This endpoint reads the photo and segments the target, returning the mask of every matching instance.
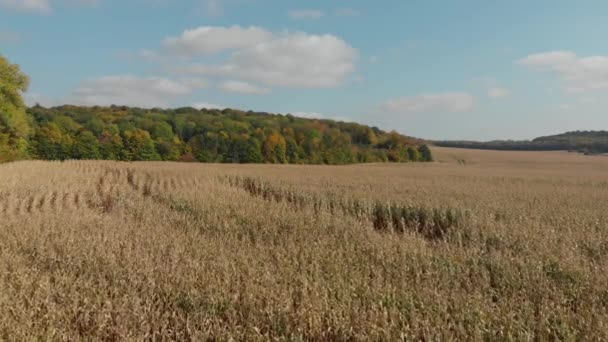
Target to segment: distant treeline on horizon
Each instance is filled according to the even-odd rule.
[[[475,149],[503,150],[524,151],[559,151],[564,150],[590,154],[608,153],[608,131],[574,131],[561,134],[541,137],[531,140],[520,141],[510,140],[499,140],[486,142],[466,141],[437,141],[433,142],[434,145],[444,147],[451,147]]]
[[[122,106],[86,107],[69,105],[47,108],[37,105],[26,110],[30,128],[27,137],[22,136],[12,144],[15,146],[13,155],[0,155],[0,161],[30,158],[47,160],[92,159],[135,161],[172,161],[238,163],[292,163],[315,164],[343,164],[377,162],[432,161],[431,151],[421,140],[359,124],[320,119],[307,119],[286,115],[250,112],[231,109],[197,109],[189,107],[174,109],[145,109]]]

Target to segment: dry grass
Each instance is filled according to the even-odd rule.
[[[19,162],[0,166],[0,340],[201,340],[208,339],[229,340],[392,340],[401,339],[450,340],[608,340],[608,238],[608,158],[561,153],[524,153],[477,151],[436,148],[436,164],[328,166],[214,165],[161,163],[71,162]]]

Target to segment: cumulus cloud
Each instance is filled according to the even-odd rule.
[[[294,10],[289,12],[288,14],[291,18],[296,19],[318,19],[322,17],[324,13],[320,10],[308,9],[304,9],[302,10]]]
[[[476,101],[474,96],[470,94],[462,92],[445,92],[443,93],[430,93],[420,94],[415,96],[403,97],[387,101],[383,106],[384,110],[389,112],[400,113],[438,112],[465,112],[473,109]]]
[[[204,28],[203,32],[211,30],[219,34],[208,40],[222,42],[215,44],[208,43],[206,39],[194,45],[189,51],[217,51],[232,48],[241,48],[231,53],[223,63],[215,64],[196,64],[174,68],[174,72],[208,75],[227,78],[244,80],[268,86],[321,88],[326,87],[334,87],[342,84],[355,69],[355,64],[358,57],[358,51],[341,39],[332,35],[313,35],[301,32],[293,33],[286,32],[268,35],[268,31],[252,33],[238,29],[233,32],[227,33],[231,29],[219,28]],[[255,37],[249,40],[241,37],[250,35]]]
[[[83,81],[71,94],[67,99],[68,103],[84,105],[126,105],[144,107],[167,107],[174,100],[190,94],[193,90],[202,85],[188,80],[179,81],[158,77],[149,77],[143,78],[131,75],[118,75],[114,76],[107,76]]]
[[[229,92],[248,95],[259,95],[268,94],[271,92],[270,89],[259,87],[246,82],[230,80],[220,83],[219,88],[224,91]]]
[[[179,37],[167,37],[164,42],[164,47],[170,51],[178,54],[190,57],[198,55],[208,55],[217,53],[228,50],[247,48],[272,39],[273,34],[267,30],[257,27],[243,28],[239,26],[225,27],[212,27],[206,26],[184,31]]]
[[[488,97],[493,98],[491,99],[496,99],[508,97],[510,95],[510,91],[505,88],[497,86],[493,87],[490,87],[487,92]]]
[[[198,78],[182,78],[178,79],[178,82],[184,85],[193,89],[207,88],[209,86],[209,82],[207,80]]]
[[[574,93],[583,93],[596,90],[604,89],[608,89],[608,56],[601,56],[579,57],[576,53],[569,51],[554,51],[529,55],[517,61],[517,64],[539,70],[555,73],[560,77],[563,83],[563,87],[566,91]]]

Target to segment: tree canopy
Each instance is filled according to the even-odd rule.
[[[27,90],[29,83],[29,79],[20,69],[18,65],[12,64],[5,58],[0,55],[0,162],[13,160],[27,157],[27,139],[31,131],[25,105],[22,98],[22,92]]]
[[[188,107],[176,109],[146,109],[121,106],[99,107],[66,106],[50,108],[35,106],[27,110],[36,131],[30,141],[30,151],[34,157],[42,159],[109,159],[130,161],[155,160],[233,163],[280,163],[346,164],[364,162],[384,162],[431,161],[432,157],[428,148],[419,140],[393,132],[385,132],[377,128],[358,124],[328,120],[298,118],[293,116],[227,109],[197,109]]]

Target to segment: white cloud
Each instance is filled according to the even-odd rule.
[[[563,83],[563,89],[572,93],[583,93],[596,90],[604,89],[608,89],[608,56],[601,56],[579,57],[574,52],[568,51],[554,51],[550,52],[533,54],[515,62],[520,65],[540,70],[556,73],[561,79]]]
[[[575,108],[572,105],[568,104],[561,104],[557,106],[557,108],[563,111],[569,111]]]
[[[478,77],[471,80],[475,85],[484,87],[488,98],[495,99],[499,99],[511,96],[511,91],[501,85],[499,81],[493,78],[489,77]]]
[[[272,39],[265,41],[266,34],[252,34],[256,39],[242,39],[252,33],[245,33],[241,30],[236,30],[234,36],[230,35],[232,43],[228,44],[220,37],[214,37],[210,40],[222,41],[221,49],[217,44],[211,44],[214,48],[210,49],[208,44],[196,48],[204,51],[225,49],[226,45],[236,48],[240,46],[244,47],[232,53],[224,63],[214,65],[206,64],[198,64],[182,67],[174,68],[174,71],[190,74],[194,73],[221,77],[241,79],[269,86],[322,88],[327,87],[334,87],[342,84],[355,69],[355,63],[358,57],[358,51],[341,39],[332,35],[311,35],[303,32],[273,34]],[[217,32],[225,32],[226,28],[205,28]]]
[[[206,26],[184,31],[180,37],[167,37],[164,42],[164,47],[170,51],[178,54],[190,57],[198,55],[206,55],[213,54],[228,50],[240,49],[250,47],[272,39],[273,34],[267,30],[257,27],[241,28],[240,26],[224,27],[210,27]]]
[[[581,103],[588,104],[593,104],[597,102],[597,99],[594,97],[583,97],[577,100]]]
[[[52,8],[51,4],[49,0],[0,0],[0,6],[3,7],[21,11],[35,12],[44,13],[48,13],[52,12]]]
[[[193,89],[207,88],[209,86],[209,82],[207,80],[198,78],[179,78],[178,82],[184,85]]]
[[[256,86],[246,82],[230,80],[222,82],[219,86],[220,89],[229,92],[241,94],[256,95],[270,94],[268,93],[272,92],[269,89]]]
[[[211,103],[203,102],[198,102],[191,105],[192,107],[200,110],[201,109],[217,109],[221,110],[227,108],[227,107],[220,105]]]
[[[508,97],[510,95],[510,91],[507,89],[502,87],[496,86],[494,87],[490,87],[487,92],[488,97],[493,98],[491,99],[496,99]]]
[[[429,93],[389,100],[383,105],[383,109],[389,112],[402,113],[435,112],[465,112],[473,109],[476,101],[474,96],[463,92],[446,92],[444,93]]]
[[[296,19],[318,19],[322,17],[323,16],[323,12],[319,10],[309,9],[306,9],[302,10],[294,10],[289,12],[288,14],[291,18]]]
[[[71,94],[67,99],[67,103],[85,105],[126,105],[144,107],[167,107],[174,100],[190,94],[198,86],[186,80],[182,81],[177,81],[165,78],[155,77],[142,78],[131,75],[118,75],[116,76],[107,76],[83,81]]]
[[[351,8],[340,8],[336,10],[336,15],[342,17],[349,17],[358,16],[359,14],[360,13],[356,10]]]

